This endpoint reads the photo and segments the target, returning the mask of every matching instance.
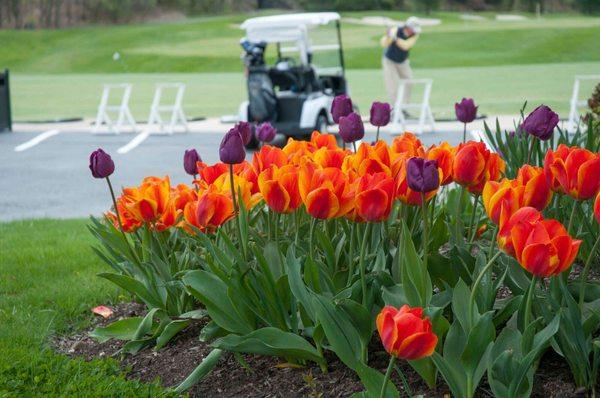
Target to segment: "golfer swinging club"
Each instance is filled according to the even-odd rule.
[[[417,40],[421,31],[421,25],[419,20],[415,15],[407,19],[404,25],[397,28],[389,28],[386,35],[381,38],[380,43],[385,49],[382,61],[384,81],[391,105],[396,103],[398,88],[400,79],[412,79],[412,71],[409,62],[409,50],[413,47]],[[404,90],[403,103],[408,103],[410,98],[410,85],[407,85]]]

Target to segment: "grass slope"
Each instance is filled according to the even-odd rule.
[[[244,33],[237,27],[248,15],[196,18],[174,23],[152,23],[117,26],[100,26],[59,30],[15,31],[0,31],[0,66],[11,68],[14,72],[41,73],[192,72],[240,71],[241,67],[239,58],[240,50],[238,42]],[[517,22],[498,22],[492,14],[482,14],[487,20],[463,22],[456,13],[441,13],[432,16],[443,20],[440,25],[425,28],[424,32],[412,54],[413,65],[418,68],[434,68],[460,66],[484,66],[518,64],[600,61],[600,53],[597,39],[600,34],[600,18],[577,16],[552,16],[539,20],[532,18]],[[342,31],[348,69],[370,69],[379,67],[381,54],[378,40],[384,29],[380,26],[370,26],[344,21]],[[407,14],[395,13],[374,12],[370,13],[348,13],[343,16],[355,18],[367,15],[384,15],[399,19],[406,18]],[[122,56],[121,60],[114,62],[111,56],[118,51]]]
[[[147,120],[155,82],[181,81],[188,84],[183,105],[188,116],[216,116],[235,113],[240,102],[246,98],[246,88],[242,73],[132,74],[14,75],[12,83],[13,112],[15,120],[45,120],[57,117],[95,116],[100,97],[102,83],[129,82],[134,84],[130,105],[136,120]],[[578,63],[451,68],[415,68],[416,77],[430,77],[434,79],[431,101],[436,117],[450,117],[453,113],[453,103],[464,96],[475,98],[480,107],[480,112],[490,115],[501,114],[516,114],[526,99],[532,106],[545,103],[552,107],[563,117],[567,116],[574,74],[596,74],[600,69],[600,62],[583,62]],[[381,70],[350,70],[347,75],[352,96],[365,115],[372,100],[387,100]],[[592,93],[592,82],[581,87],[581,97]],[[74,85],[78,91],[73,92]]]
[[[115,288],[94,275],[105,268],[91,251],[92,237],[87,231],[83,220],[58,221],[54,220],[36,220],[0,224],[0,352],[0,396],[14,397],[35,396],[155,396],[161,392],[158,383],[144,384],[134,381],[126,381],[116,362],[111,359],[91,361],[71,360],[64,356],[54,354],[48,346],[48,340],[53,334],[68,333],[88,325],[91,316],[89,309],[93,306],[106,303],[117,296]]]

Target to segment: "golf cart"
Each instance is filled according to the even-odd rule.
[[[327,125],[332,123],[330,109],[334,96],[347,93],[340,30],[340,14],[332,12],[275,15],[248,19],[240,27],[246,31],[246,36],[240,43],[244,51],[243,57],[248,90],[248,101],[244,101],[239,108],[238,120],[256,123],[270,122],[282,135],[303,138],[315,130],[326,131]],[[276,54],[267,54],[267,47],[272,44],[275,48]],[[272,66],[267,65],[266,59],[275,59]],[[253,141],[251,147],[257,144]]]

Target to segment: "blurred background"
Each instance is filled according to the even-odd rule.
[[[533,106],[544,102],[566,118],[574,75],[600,74],[600,0],[257,0],[2,0],[0,4],[0,66],[11,70],[12,111],[14,122],[95,116],[103,83],[131,82],[135,87],[129,104],[136,119],[146,118],[156,82],[182,81],[187,84],[184,107],[189,117],[210,117],[236,113],[238,104],[247,97],[239,40],[244,35],[238,25],[249,17],[287,12],[336,10],[342,13],[342,36],[350,93],[360,108],[367,109],[372,100],[386,100],[381,69],[380,37],[389,25],[415,14],[423,20],[423,33],[410,55],[415,77],[434,78],[431,102],[436,119],[453,116],[453,102],[464,96],[476,98],[482,112],[489,115],[517,114],[526,99]],[[588,87],[582,87],[582,97],[591,94],[593,85],[591,81]]]

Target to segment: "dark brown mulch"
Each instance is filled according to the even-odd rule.
[[[225,353],[214,370],[189,392],[191,396],[208,397],[347,397],[364,389],[357,376],[332,355],[328,357],[328,374],[323,374],[318,366],[302,368],[282,367],[283,361],[277,358],[249,355],[242,355],[249,368],[244,368],[232,353]],[[164,348],[157,352],[150,349],[141,350],[137,355],[115,356],[128,372],[127,378],[149,381],[160,378],[165,387],[174,387],[185,379],[211,350],[210,346],[198,340],[198,335],[205,322],[200,320],[195,322],[182,332]],[[550,350],[542,358],[534,382],[533,397],[546,398],[552,397],[563,398],[585,396],[577,393],[569,368],[563,359]],[[123,346],[121,342],[111,341],[100,344],[89,337],[88,331],[76,335],[56,338],[53,343],[58,351],[73,357],[93,358],[112,356]],[[430,390],[408,364],[398,361],[407,378],[413,394],[421,393],[428,397],[449,397],[449,390],[440,376],[436,390]],[[94,326],[102,326],[124,317],[144,315],[144,306],[136,303],[121,303],[113,308],[115,314],[108,320],[97,317]],[[384,372],[389,358],[375,338],[370,348],[370,366]],[[484,378],[477,393],[478,398],[493,396]],[[403,384],[395,374],[393,379],[399,390]]]

